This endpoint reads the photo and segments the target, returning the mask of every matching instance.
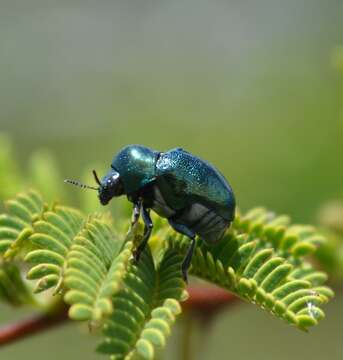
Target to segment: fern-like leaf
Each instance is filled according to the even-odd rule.
[[[103,332],[106,338],[104,342],[99,346],[98,351],[106,354],[110,354],[112,359],[132,359],[138,357],[145,359],[153,359],[157,349],[164,346],[166,338],[170,331],[170,327],[181,310],[179,303],[184,297],[184,283],[181,276],[181,267],[182,257],[175,250],[167,250],[156,269],[149,247],[147,247],[137,265],[131,264],[124,280],[123,288],[112,298],[114,312],[105,323]]]
[[[212,247],[199,242],[193,258],[191,273],[226,288],[241,298],[258,305],[301,329],[306,330],[311,326],[315,325],[325,316],[320,306],[327,302],[334,294],[331,290],[323,285],[326,280],[326,274],[315,270],[310,263],[301,258],[312,253],[325,240],[316,233],[314,228],[305,226],[289,226],[289,219],[283,216],[279,218],[263,209],[255,209],[243,216],[238,215],[232,227],[225,237],[219,244]],[[183,253],[189,243],[188,239],[172,233],[169,237],[169,246]]]
[[[29,238],[30,243],[35,247],[25,256],[25,261],[33,265],[28,273],[27,278],[31,280],[38,280],[35,290],[36,294],[50,288],[56,286],[55,292],[58,291],[62,284],[66,263],[66,259],[74,238],[80,230],[83,220],[82,215],[74,209],[57,205],[50,210],[45,211],[40,219],[34,222],[32,231]]]
[[[44,204],[42,198],[37,192],[32,190],[19,194],[13,199],[5,202],[5,206],[8,212],[0,215],[0,256],[2,253],[5,258],[10,258],[17,254],[24,246],[27,239],[33,232],[32,224],[41,216],[44,208]]]
[[[68,255],[65,282],[68,291],[65,297],[65,301],[72,305],[69,312],[71,318],[77,320],[90,320],[97,322],[113,312],[111,296],[118,291],[121,285],[121,280],[127,269],[128,262],[131,255],[132,242],[127,242],[122,250],[122,242],[115,238],[111,229],[105,222],[97,218],[92,218],[86,224],[75,239]]]
[[[116,359],[154,359],[158,349],[163,347],[172,324],[181,310],[179,302],[185,298],[184,282],[181,275],[181,265],[190,240],[173,231],[159,219],[155,222],[155,233],[137,264],[130,261],[133,250],[142,239],[142,226],[137,223],[124,239],[113,232],[111,217],[106,214],[85,217],[75,209],[59,205],[47,206],[35,191],[20,194],[6,203],[8,212],[0,216],[0,298],[16,305],[35,302],[34,297],[22,279],[17,262],[24,260],[32,265],[27,275],[28,280],[37,280],[35,292],[39,292],[55,287],[55,293],[63,293],[65,302],[70,305],[69,315],[73,320],[87,321],[102,327],[105,338],[98,350]],[[306,257],[313,254],[325,240],[312,226],[291,225],[288,217],[275,215],[260,207],[237,217],[224,238],[216,245],[210,246],[199,240],[192,261],[191,273],[227,289],[246,301],[254,303],[303,330],[317,324],[324,316],[321,306],[333,296],[333,292],[325,284],[327,277],[326,273],[315,270]],[[15,258],[17,254],[26,255]],[[61,296],[56,303],[61,303]]]

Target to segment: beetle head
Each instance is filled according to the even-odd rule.
[[[65,179],[64,182],[78,186],[85,189],[89,189],[98,191],[98,196],[101,204],[106,206],[113,197],[119,196],[124,194],[124,188],[119,173],[112,168],[107,175],[100,181],[95,170],[93,170],[93,174],[98,187],[86,185],[76,180]]]
[[[112,198],[119,196],[124,194],[124,188],[121,180],[120,175],[116,170],[111,169],[108,174],[104,176],[102,180],[100,181],[94,169],[93,174],[96,181],[99,186],[98,191],[98,195],[101,205],[107,205]]]

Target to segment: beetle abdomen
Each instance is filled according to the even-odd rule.
[[[169,206],[163,196],[158,186],[153,186],[152,189],[153,198],[152,199],[152,208],[156,213],[162,217],[167,218],[169,218],[175,215],[176,211]]]
[[[207,206],[198,202],[192,203],[192,204],[181,209],[173,209],[171,205],[167,201],[164,194],[157,185],[153,185],[145,195],[145,200],[150,199],[148,202],[149,206],[159,215],[165,218],[173,220],[174,223],[185,225],[193,232],[204,240],[209,243],[215,243],[221,239],[230,223],[231,222],[225,219],[215,211]]]
[[[173,219],[176,223],[184,224],[202,239],[209,243],[215,243],[219,241],[223,236],[226,230],[230,223],[231,222],[227,220],[213,210],[199,203],[193,203],[190,207],[185,209],[177,214]]]

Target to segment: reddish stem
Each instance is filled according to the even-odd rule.
[[[212,286],[200,286],[192,285],[187,288],[187,290],[190,296],[187,300],[183,305],[185,309],[190,308],[193,310],[201,310],[206,311],[218,309],[226,306],[238,300],[238,298],[232,294],[225,290],[218,287]]]
[[[200,318],[207,323],[214,319],[215,315],[217,315],[220,311],[229,306],[231,306],[239,300],[237,297],[225,290],[215,286],[192,285],[188,287],[189,298],[182,304],[185,311],[191,311],[195,316]]]
[[[35,334],[49,329],[57,326],[68,320],[68,310],[65,306],[60,310],[52,314],[46,314],[35,316],[10,324],[0,328],[0,347]]]
[[[68,319],[68,307],[64,307],[52,314],[42,314],[10,324],[0,328],[0,347],[44,331],[57,326],[67,321]],[[236,301],[236,297],[224,290],[216,287],[208,286],[197,286],[193,285],[188,287],[189,297],[187,301],[183,303],[184,310],[189,309],[193,311],[205,314],[210,317],[216,313],[222,308]]]

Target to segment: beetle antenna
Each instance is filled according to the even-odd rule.
[[[92,172],[96,182],[100,187],[101,185],[101,183],[95,170],[92,171]]]
[[[75,180],[65,179],[64,182],[67,183],[80,187],[85,189],[98,190],[98,188],[92,186],[86,185],[80,182]]]

